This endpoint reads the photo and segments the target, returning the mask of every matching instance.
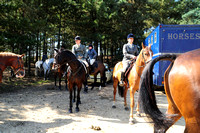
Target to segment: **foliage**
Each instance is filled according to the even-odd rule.
[[[82,39],[82,43],[86,45],[92,43],[97,51],[100,47],[100,54],[106,56],[111,56],[111,60],[106,61],[120,60],[122,52],[121,50],[123,46],[127,41],[126,38],[127,34],[132,33],[135,35],[135,44],[140,45],[143,40],[151,27],[156,27],[159,23],[168,24],[199,24],[200,9],[199,8],[200,2],[197,0],[125,0],[1,0],[0,5],[0,51],[9,51],[20,54],[25,53],[26,55],[26,66],[31,67],[31,64],[41,59],[42,53],[47,53],[49,57],[53,57],[53,50],[55,47],[60,48],[61,45],[65,45],[67,49],[70,49],[74,43],[74,38],[76,35],[80,35]]]

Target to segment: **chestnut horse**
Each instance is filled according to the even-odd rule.
[[[124,97],[124,105],[126,110],[128,109],[126,101],[126,96],[128,88],[129,85],[130,91],[130,106],[131,110],[130,113],[130,117],[129,121],[131,125],[133,122],[133,117],[134,99],[134,95],[135,93],[139,88],[140,77],[145,66],[152,58],[153,53],[151,49],[151,45],[145,47],[142,42],[142,50],[141,50],[139,55],[138,55],[136,60],[132,67],[127,76],[128,80],[127,82],[126,78],[124,82],[124,87],[120,87],[119,84],[120,78],[121,80],[121,73],[123,66],[122,62],[117,63],[114,68],[113,73],[113,84],[114,92],[113,90],[114,97],[113,106],[111,107],[115,108],[115,105],[116,89],[118,85],[118,92],[120,95],[120,96]],[[137,114],[139,114],[139,110],[137,106]]]
[[[55,49],[56,53],[57,51],[57,56],[56,54],[55,59],[56,63],[58,66],[59,67],[63,65],[66,65],[67,62],[69,66],[67,73],[68,85],[68,87],[70,95],[70,103],[69,112],[72,113],[72,93],[74,89],[74,98],[76,97],[75,94],[75,90],[77,85],[77,95],[76,108],[76,112],[79,112],[79,104],[81,103],[80,98],[80,92],[82,88],[82,83],[85,87],[87,85],[87,76],[86,71],[87,73],[86,66],[82,63],[81,63],[71,51],[67,50],[65,50],[61,52]],[[87,88],[86,87],[84,89],[85,92]]]
[[[105,87],[106,80],[105,73],[105,67],[103,63],[99,61],[95,61],[93,65],[95,66],[95,63],[97,67],[94,68],[94,72],[90,72],[92,71],[90,69],[89,72],[91,75],[94,75],[94,83],[93,81],[91,90],[93,90],[93,89],[96,84],[97,78],[97,74],[100,73],[100,78],[101,76],[100,83],[100,87],[103,86],[101,87]]]
[[[183,116],[186,124],[184,133],[195,133],[200,132],[200,49],[196,50],[190,51],[180,55],[172,54],[167,54],[156,58],[149,63],[146,67],[144,71],[141,79],[139,96],[141,109],[143,109],[146,114],[148,114],[154,123],[154,133],[163,133],[167,131],[169,127],[170,127]],[[168,102],[168,109],[165,116],[158,108],[157,106],[152,80],[153,82],[153,74],[152,70],[155,63],[160,60],[168,60],[172,61],[168,68],[165,72],[164,77],[164,87]]]
[[[14,71],[14,75],[15,74],[17,78],[23,78],[25,76],[25,72],[24,65],[22,58],[25,55],[20,55],[9,52],[0,52],[0,83],[2,83],[2,81],[3,71],[8,67],[6,66],[11,66]]]

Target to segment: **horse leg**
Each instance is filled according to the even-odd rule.
[[[130,115],[129,124],[133,124],[134,121],[133,116],[133,109],[135,104],[134,101],[134,97],[135,91],[132,86],[131,88],[130,86],[130,109],[131,107]]]
[[[93,89],[96,84],[96,82],[97,78],[95,73],[94,76],[94,83],[93,81],[91,90],[93,90]]]
[[[69,96],[70,101],[69,105],[70,103],[69,109],[69,113],[70,113],[74,112],[72,110],[73,105],[72,100],[72,96],[73,86],[69,86],[70,89],[69,90],[70,95]]]
[[[61,90],[61,83],[62,75],[59,71],[59,90]]]
[[[77,90],[77,97],[76,108],[76,112],[79,112],[79,104],[81,103],[80,99],[80,95],[81,87],[83,86],[79,86]]]
[[[65,84],[66,84],[65,88],[68,92],[67,80],[67,76],[65,76]]]
[[[74,86],[73,89],[74,92],[73,103],[77,100],[75,100],[76,96],[76,86]]]
[[[55,86],[57,86],[56,83],[57,83],[56,79],[57,81],[57,73],[56,71],[54,76]]]
[[[88,93],[88,89],[87,80],[87,78],[84,83],[84,93]]]
[[[124,98],[124,108],[125,110],[129,110],[128,106],[127,108],[127,103],[126,98],[128,89],[127,85],[125,85]]]
[[[100,75],[101,77],[101,83],[102,87],[105,87],[106,85],[106,79],[105,74],[105,70],[99,74],[102,74]]]
[[[46,75],[47,71],[45,69],[44,71],[44,80],[46,80]]]
[[[116,100],[116,94],[117,90],[118,80],[115,78],[113,78],[113,89],[114,87],[113,94],[113,103],[112,108],[116,108],[115,102]]]
[[[185,129],[184,133],[198,133],[200,130],[200,125],[199,127],[200,123],[200,118],[199,120],[200,117],[194,117],[192,118],[186,118],[185,120],[186,126],[185,124]]]

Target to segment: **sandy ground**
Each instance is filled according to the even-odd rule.
[[[61,91],[54,87],[53,81],[52,83],[44,83],[38,86],[28,86],[24,89],[15,92],[7,93],[0,94],[0,133],[94,133],[98,132],[105,133],[120,133],[124,132],[129,133],[153,133],[153,129],[151,123],[145,121],[146,117],[135,117],[135,124],[131,125],[128,124],[129,116],[129,111],[125,111],[123,105],[123,99],[117,93],[117,100],[116,104],[117,108],[115,109],[112,108],[113,92],[112,83],[109,84],[100,91],[97,87],[93,90],[89,90],[88,94],[81,93],[81,99],[80,112],[75,113],[75,102],[73,109],[74,113],[68,113],[69,99],[69,93],[64,90]],[[172,127],[170,129],[167,133],[183,133],[185,124],[183,118]],[[157,96],[159,107],[166,112],[167,104],[166,96],[160,92],[156,92]],[[129,106],[129,93],[127,100]],[[136,92],[136,100],[138,94]]]

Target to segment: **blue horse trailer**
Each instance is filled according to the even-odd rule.
[[[180,54],[185,52],[200,48],[200,25],[166,25],[160,24],[145,40],[145,45],[147,45],[151,44],[151,48],[153,51],[153,58],[155,58],[159,56],[160,55],[167,53],[180,53]],[[163,84],[164,78],[163,78],[165,70],[166,70],[170,63],[169,61],[160,61],[155,64],[153,72],[154,72],[153,81],[155,85],[159,86],[163,86]]]

